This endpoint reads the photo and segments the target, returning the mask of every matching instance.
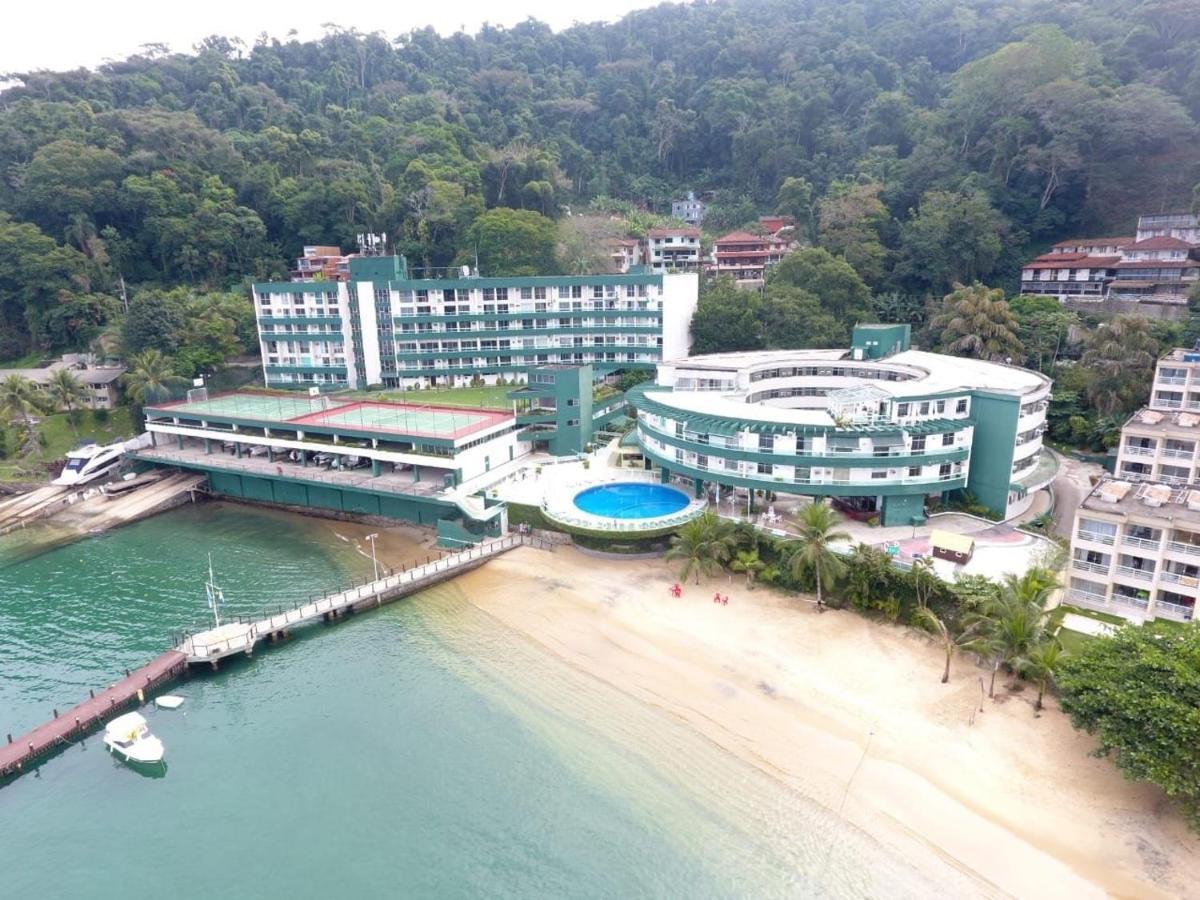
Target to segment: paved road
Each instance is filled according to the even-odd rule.
[[[1083,462],[1059,453],[1060,467],[1053,484],[1056,501],[1054,516],[1056,532],[1065,537],[1070,536],[1074,515],[1083,499],[1091,490],[1093,478],[1099,478],[1104,472],[1103,467],[1096,464]]]

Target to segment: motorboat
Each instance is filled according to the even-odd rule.
[[[64,486],[77,486],[90,482],[115,470],[122,462],[125,446],[121,443],[106,445],[91,443],[67,452],[65,467],[52,484]]]
[[[104,743],[113,754],[120,757],[129,763],[142,764],[151,764],[163,762],[165,750],[161,740],[150,732],[144,717],[139,712],[131,712],[118,717],[107,724],[103,739]]]

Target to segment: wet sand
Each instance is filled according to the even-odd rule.
[[[1200,845],[1155,787],[1127,783],[1109,761],[1091,757],[1092,739],[1074,730],[1052,701],[1043,715],[1034,714],[1033,691],[997,687],[998,702],[980,701],[980,670],[966,657],[955,657],[950,684],[939,684],[944,656],[926,637],[907,629],[878,624],[848,611],[817,614],[810,602],[723,576],[686,585],[682,599],[668,595],[676,572],[660,560],[600,560],[563,547],[553,553],[522,547],[457,581],[471,602],[561,659],[691,727],[729,752],[832,809],[901,855],[918,848],[935,853],[998,892],[1024,897],[1200,897]],[[717,589],[733,598],[727,607],[711,603]]]

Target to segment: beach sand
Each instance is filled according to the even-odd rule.
[[[550,552],[521,547],[458,580],[471,603],[572,665],[686,724],[722,748],[840,814],[895,852],[930,851],[979,880],[987,890],[1023,897],[1200,897],[1200,845],[1159,790],[1125,781],[1110,762],[1089,756],[1094,741],[1073,729],[1051,698],[1044,714],[1034,714],[1032,689],[1009,691],[1002,676],[995,701],[981,700],[980,678],[987,674],[965,656],[955,657],[950,684],[939,684],[944,656],[924,635],[841,610],[818,614],[810,602],[724,576],[687,584],[680,600],[667,593],[676,571],[661,560],[600,560],[567,547]],[[717,589],[733,598],[727,606],[712,604]]]

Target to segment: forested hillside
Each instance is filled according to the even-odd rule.
[[[448,265],[479,238],[475,220],[489,207],[519,207],[553,218],[597,198],[616,198],[657,210],[683,189],[716,191],[709,228],[733,228],[775,209],[798,216],[812,239],[849,261],[872,289],[942,296],[956,279],[1008,285],[1026,250],[1074,233],[1128,232],[1137,213],[1190,207],[1200,170],[1195,121],[1200,115],[1200,20],[1193,0],[1062,2],[1058,0],[733,0],[651,8],[610,25],[581,25],[556,34],[537,22],[442,38],[429,30],[395,36],[333,31],[317,43],[263,39],[251,48],[214,36],[193,56],[155,50],[94,71],[23,74],[0,98],[0,241],[8,264],[0,275],[0,359],[38,348],[79,344],[117,314],[119,286],[231,288],[245,277],[281,276],[303,243],[351,244],[357,231],[388,231],[398,249],[427,265]]]

